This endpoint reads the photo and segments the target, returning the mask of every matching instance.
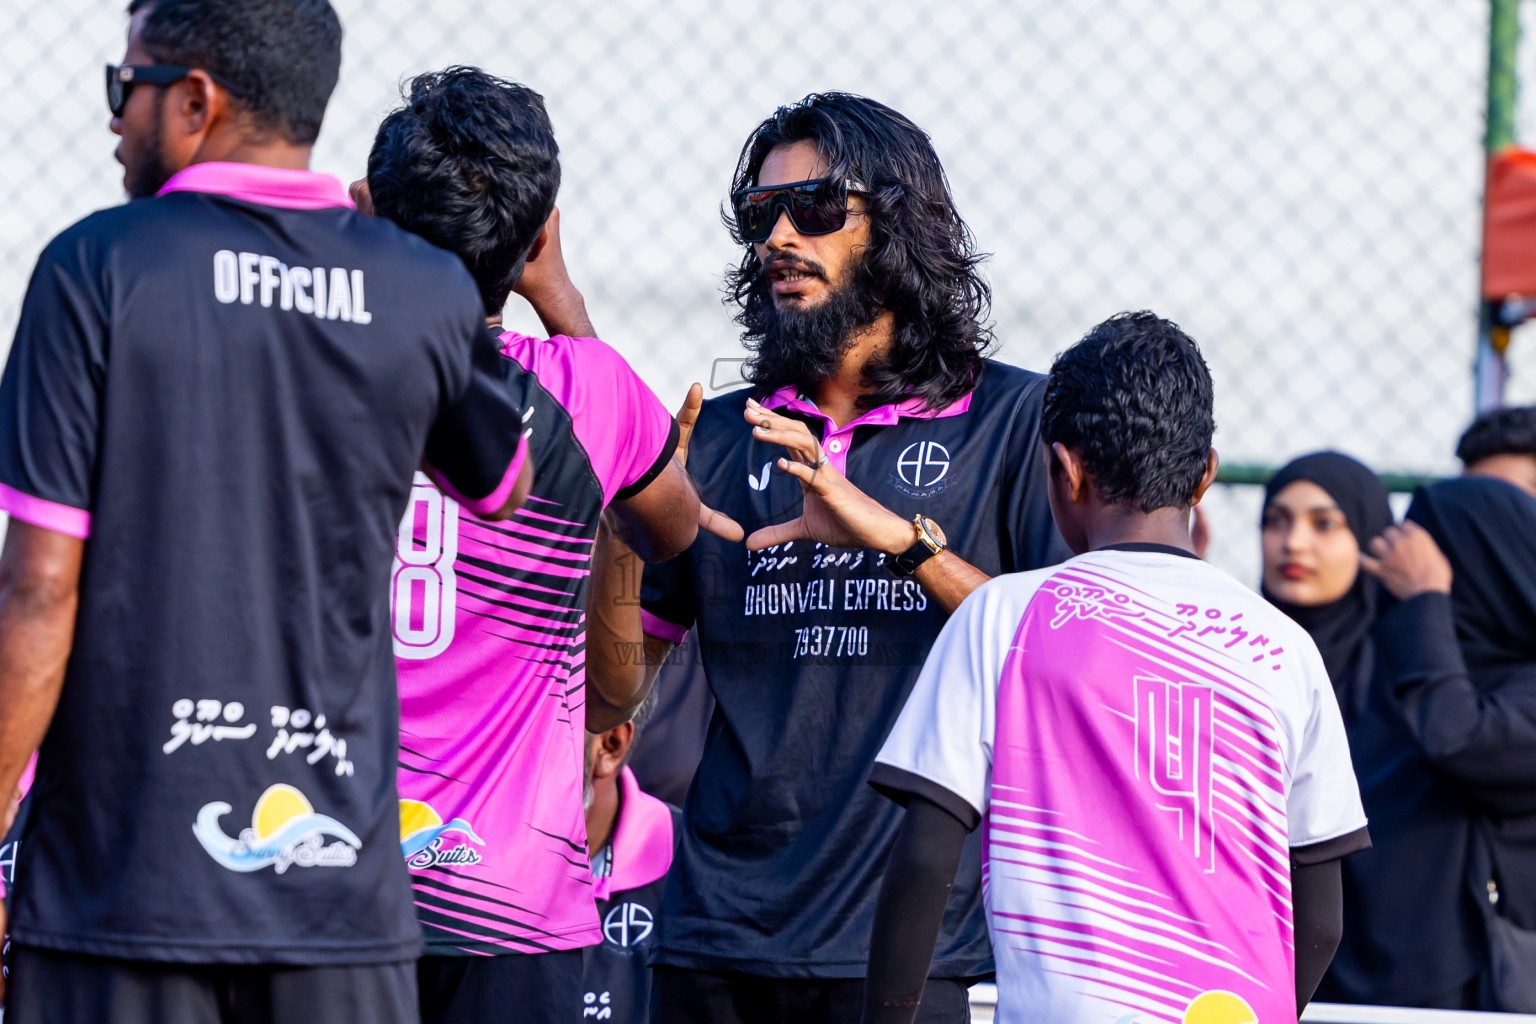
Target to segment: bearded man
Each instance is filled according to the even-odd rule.
[[[1044,377],[987,359],[989,294],[969,230],[958,216],[943,169],[927,135],[895,110],[865,98],[831,92],[780,109],[753,131],[737,164],[728,224],[746,252],[727,280],[751,356],[745,372],[752,388],[703,403],[687,461],[705,502],[751,531],[746,548],[703,533],[684,556],[646,569],[640,610],[615,599],[589,613],[589,705],[634,706],[669,645],[696,623],[708,681],[717,703],[700,768],[687,797],[682,837],[659,920],[652,1019],[670,1022],[857,1020],[875,901],[902,811],[867,785],[870,768],[946,618],[970,592],[994,575],[1049,565],[1067,556],[1050,518],[1039,439]],[[955,881],[918,1021],[965,1021],[968,983],[993,969],[980,899],[978,832]],[[643,627],[648,658],[615,656]]]

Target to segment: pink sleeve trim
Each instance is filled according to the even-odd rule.
[[[34,751],[27,763],[17,785],[23,797],[29,793],[35,779],[38,757],[38,753]]]
[[[83,540],[90,536],[91,514],[84,510],[39,498],[0,483],[0,510],[24,522]]]
[[[474,515],[482,518],[498,511],[506,504],[515,487],[528,451],[526,439],[520,438],[517,450],[505,473],[501,482],[489,495],[479,499],[469,499],[457,492],[445,478],[438,480],[440,488],[451,498]]]
[[[641,613],[642,628],[644,633],[675,644],[680,642],[688,633],[688,627],[668,622],[647,611],[642,608]]]

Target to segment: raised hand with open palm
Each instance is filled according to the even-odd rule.
[[[748,399],[744,415],[759,440],[784,446],[790,457],[778,459],[778,468],[800,480],[804,496],[801,516],[789,521],[760,529],[747,538],[747,548],[754,550],[803,539],[840,547],[864,547],[896,555],[906,550],[916,539],[913,525],[873,499],[851,483],[825,456],[817,439],[803,422],[779,415]]]

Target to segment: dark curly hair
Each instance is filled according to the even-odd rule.
[[[957,213],[946,176],[927,134],[898,112],[874,100],[846,93],[817,93],[779,109],[752,132],[739,157],[731,192],[755,186],[764,160],[773,148],[807,140],[815,144],[830,177],[852,177],[867,186],[870,240],[859,276],[874,287],[873,298],[894,315],[897,335],[888,355],[865,368],[872,390],[860,399],[867,408],[917,397],[928,409],[946,406],[974,388],[994,339],[988,323],[991,294],[977,267],[985,257],[976,252],[973,234]],[[747,247],[740,264],[726,275],[727,298],[741,307],[736,319],[750,350],[774,321],[772,298],[755,248],[745,243],[728,206],[722,216],[735,241]],[[780,374],[757,358],[749,362],[744,375],[760,395],[800,381],[772,379]]]
[[[1048,378],[1042,421],[1042,438],[1047,445],[1058,442],[1080,453],[1100,498],[1110,503],[1128,502],[1144,513],[1168,506],[1189,508],[1206,469],[1214,431],[1213,388],[1210,373],[1195,342],[1175,324],[1148,311],[1121,313],[1092,328],[1082,340],[1056,357]]]
[[[1536,405],[1492,410],[1477,417],[1460,438],[1456,450],[1457,457],[1466,467],[1484,459],[1499,454],[1536,455]]]
[[[145,49],[160,63],[197,67],[220,77],[241,91],[231,104],[247,112],[258,128],[276,133],[292,144],[307,145],[316,141],[328,102],[338,79],[341,56],[342,26],[328,0],[130,0],[129,15],[147,11],[140,37]]]
[[[473,67],[458,66],[417,76],[408,85],[405,105],[389,114],[379,126],[366,169],[376,213],[460,257],[475,279],[488,315],[500,314],[555,203],[561,177],[558,148],[541,94]]]

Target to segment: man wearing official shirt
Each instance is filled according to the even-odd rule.
[[[1067,556],[1051,524],[1038,439],[1043,377],[986,359],[988,293],[968,229],[955,210],[942,168],[925,133],[892,109],[860,97],[825,93],[781,109],[752,132],[733,182],[733,230],[746,252],[727,283],[741,307],[751,390],[706,402],[697,418],[687,462],[706,503],[752,531],[745,548],[702,534],[684,557],[645,569],[641,616],[615,604],[589,612],[589,689],[617,706],[629,706],[648,684],[638,658],[609,657],[600,647],[639,639],[612,627],[643,620],[650,665],[694,624],[717,710],[685,808],[685,825],[660,919],[652,1018],[674,1024],[698,1021],[829,1021],[857,1019],[878,882],[902,815],[866,785],[870,767],[947,615],[991,575],[1039,567]],[[968,981],[992,970],[981,908],[978,848],[972,848],[957,879],[919,1020],[965,1021]]]
[[[398,714],[387,588],[399,525],[419,465],[464,507],[489,519],[510,516],[530,487],[518,408],[506,397],[477,289],[459,260],[389,223],[356,214],[338,180],[305,169],[340,63],[341,26],[326,0],[133,0],[126,58],[108,72],[108,95],[131,203],[86,217],[48,244],[34,272],[0,390],[0,506],[13,517],[0,565],[0,792],[10,793],[31,751],[42,744],[12,897],[9,1022],[416,1021],[415,959],[423,946],[400,848],[395,773]]]

